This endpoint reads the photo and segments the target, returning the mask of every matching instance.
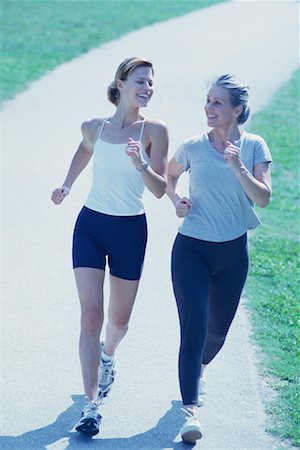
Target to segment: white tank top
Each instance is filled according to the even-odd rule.
[[[103,121],[98,137],[94,146],[93,177],[91,189],[86,201],[85,206],[95,211],[110,215],[123,216],[130,216],[144,214],[144,206],[142,200],[142,196],[145,186],[142,175],[135,167],[132,162],[130,157],[126,154],[125,149],[128,143],[117,144],[109,143],[102,140],[101,136],[107,119]],[[148,162],[149,159],[142,145],[141,150],[142,158]],[[145,119],[141,125],[140,135],[138,140],[141,142],[145,123]]]

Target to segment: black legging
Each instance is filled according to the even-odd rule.
[[[247,243],[247,234],[231,241],[219,243],[204,241],[178,234],[174,243],[172,254],[172,281],[177,304],[180,322],[181,338],[179,357],[179,378],[182,397],[184,405],[198,404],[198,386],[202,364],[208,364],[216,355],[222,347],[238,306],[239,300],[246,280],[249,263]]]

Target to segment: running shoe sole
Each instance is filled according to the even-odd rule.
[[[189,443],[195,444],[197,440],[201,439],[202,438],[202,434],[200,430],[197,430],[193,428],[195,427],[191,427],[190,429],[187,428],[181,436],[182,436],[182,440]]]
[[[86,418],[88,419],[82,419],[82,422],[77,425],[75,429],[79,432],[84,434],[91,435],[95,435],[99,433],[99,425],[96,419],[90,418]]]

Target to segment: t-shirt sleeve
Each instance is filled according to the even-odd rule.
[[[185,171],[187,171],[190,169],[190,165],[187,148],[188,148],[186,144],[183,142],[179,147],[175,153],[174,156],[175,160],[183,166]]]
[[[263,138],[261,138],[255,143],[254,154],[254,165],[265,162],[272,162],[272,157],[269,148],[267,144]]]

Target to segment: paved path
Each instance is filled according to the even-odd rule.
[[[103,422],[100,435],[90,442],[70,431],[80,412],[82,387],[77,352],[79,309],[70,262],[71,237],[74,220],[87,194],[90,181],[90,168],[80,177],[71,195],[61,207],[55,207],[49,200],[52,189],[62,181],[80,137],[80,122],[90,117],[112,114],[113,109],[106,100],[105,91],[117,64],[127,56],[144,55],[154,61],[156,90],[147,114],[162,118],[169,124],[171,137],[170,156],[183,138],[206,129],[203,108],[207,81],[213,75],[227,70],[247,79],[251,87],[252,111],[257,111],[266,104],[279,86],[286,81],[297,67],[298,4],[284,1],[225,3],[131,33],[118,41],[112,42],[54,70],[6,105],[3,112],[3,163],[4,167],[3,312],[3,420],[0,441],[0,448],[31,449],[101,448],[119,450],[185,449],[177,434],[182,423],[176,365],[179,336],[178,322],[170,283],[169,254],[178,223],[167,199],[157,200],[146,194],[145,200],[149,218],[150,237],[143,278],[129,332],[118,353],[118,368],[117,381],[107,403],[103,407]],[[241,307],[224,349],[207,371],[209,395],[206,406],[201,410],[204,436],[197,448],[216,450],[266,450],[279,448],[276,442],[264,432],[265,418],[262,403],[262,387],[256,371],[256,356],[249,338],[249,324],[245,308]],[[181,188],[186,190],[186,179]]]

